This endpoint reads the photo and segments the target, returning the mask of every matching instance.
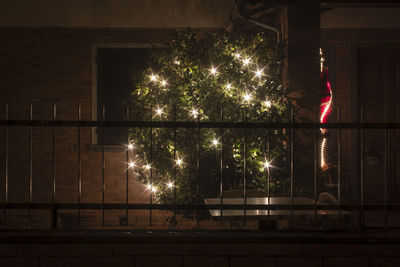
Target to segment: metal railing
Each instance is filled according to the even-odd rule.
[[[320,123],[315,112],[315,122],[302,123],[296,122],[293,109],[291,113],[289,122],[226,122],[222,120],[218,122],[196,121],[105,121],[105,109],[102,110],[102,120],[95,121],[89,120],[82,120],[80,104],[77,108],[78,120],[57,120],[56,104],[53,109],[53,120],[41,120],[33,119],[31,106],[28,120],[9,120],[8,104],[5,105],[4,119],[0,121],[0,125],[3,129],[3,154],[4,166],[3,175],[4,199],[0,206],[3,212],[2,220],[4,229],[13,229],[13,225],[8,223],[8,211],[13,210],[28,210],[29,225],[32,225],[32,210],[46,210],[51,211],[51,229],[56,230],[59,226],[58,218],[60,210],[76,210],[78,214],[78,228],[81,224],[81,210],[96,210],[101,211],[101,226],[105,226],[105,212],[109,210],[125,210],[127,225],[129,220],[129,210],[144,210],[148,211],[149,226],[152,226],[153,210],[163,210],[170,211],[189,210],[196,214],[193,224],[197,230],[202,229],[199,213],[203,211],[220,210],[220,222],[234,219],[222,217],[223,213],[232,210],[244,211],[241,217],[245,226],[247,219],[247,213],[253,210],[258,211],[267,210],[267,215],[258,218],[270,222],[272,211],[290,211],[284,217],[294,221],[295,212],[299,210],[313,211],[316,219],[320,215],[319,211],[337,211],[340,219],[342,211],[355,213],[358,218],[357,230],[363,229],[365,225],[365,211],[382,211],[384,218],[383,228],[388,228],[388,212],[399,210],[399,204],[389,202],[388,196],[390,169],[393,163],[391,157],[391,146],[393,131],[400,128],[400,123],[364,123],[363,118],[363,109],[358,123],[344,123],[340,121],[340,111],[337,112],[337,123]],[[270,177],[268,172],[267,204],[249,204],[246,189],[246,156],[243,165],[243,203],[237,204],[224,203],[223,176],[223,152],[220,153],[219,193],[220,203],[216,204],[205,203],[199,198],[196,204],[164,203],[154,203],[150,193],[149,203],[129,203],[129,174],[127,169],[125,193],[127,200],[123,203],[106,203],[105,198],[105,178],[106,166],[105,162],[106,146],[104,142],[104,131],[105,127],[146,128],[169,128],[174,130],[182,128],[189,128],[196,129],[197,136],[196,173],[198,177],[199,163],[199,129],[218,129],[223,137],[224,129],[244,129],[244,149],[246,154],[246,132],[255,129],[264,129],[268,131],[275,129],[289,129],[289,141],[290,191],[290,204],[271,204],[270,199],[271,195],[269,183]],[[57,127],[76,128],[78,179],[77,196],[77,203],[57,203],[56,198],[56,131]],[[87,128],[97,127],[102,133],[101,156],[101,203],[82,203],[82,184],[81,131],[82,127]],[[22,126],[28,128],[28,190],[28,203],[10,203],[9,178],[9,128]],[[34,141],[32,132],[34,127],[46,127],[51,129],[51,155],[52,183],[51,202],[45,203],[34,203],[33,198],[33,145]],[[384,130],[384,144],[383,203],[365,203],[364,191],[365,187],[365,157],[364,138],[365,130]],[[337,160],[337,204],[332,205],[318,203],[318,180],[320,172],[318,163],[320,128],[336,130]],[[296,175],[294,164],[296,160],[296,152],[294,148],[294,136],[298,130],[313,130],[313,173],[312,204],[295,204],[295,187],[294,183]],[[342,203],[343,195],[341,191],[343,180],[342,157],[342,133],[343,129],[356,131],[360,141],[356,144],[359,154],[358,165],[353,168],[358,168],[359,182],[359,203]],[[128,151],[125,160],[129,160]],[[199,190],[198,184],[196,190]]]

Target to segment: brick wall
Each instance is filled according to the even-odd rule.
[[[61,28],[2,28],[0,35],[0,85],[1,91],[0,98],[1,108],[0,117],[4,118],[5,102],[9,107],[9,119],[29,119],[29,105],[33,103],[33,119],[51,120],[53,104],[57,104],[57,120],[76,120],[78,116],[78,103],[82,108],[82,120],[92,120],[92,47],[96,44],[124,43],[160,43],[169,41],[174,34],[174,30],[158,29],[95,29]],[[56,203],[78,203],[78,170],[77,129],[62,127],[55,129],[56,187]],[[9,171],[9,202],[20,203],[27,203],[29,199],[29,127],[10,127],[8,131]],[[33,128],[32,161],[32,202],[52,202],[52,128]],[[102,162],[101,149],[89,149],[92,140],[91,129],[81,128],[82,186],[82,203],[100,203],[102,198]],[[106,151],[105,158],[106,163],[105,180],[105,203],[125,203],[126,168],[124,151]],[[148,203],[149,197],[144,188],[131,174],[129,181],[129,202]],[[9,223],[22,226],[27,224],[27,212],[8,211]],[[4,184],[5,180],[4,163],[5,151],[3,145],[0,152],[0,182],[1,186],[0,199],[4,198]],[[113,219],[105,224],[118,224],[118,216],[105,216]],[[37,219],[38,226],[43,224],[42,215],[37,214]],[[1,143],[4,143],[4,127],[0,132]],[[118,214],[125,214],[121,210]]]
[[[56,266],[134,266],[138,267],[153,266],[177,266],[181,267],[214,266],[223,267],[256,266],[268,266],[277,267],[292,266],[339,267],[354,266],[363,267],[398,266],[400,262],[398,255],[399,246],[392,238],[356,237],[345,237],[346,241],[337,236],[333,237],[320,236],[311,238],[305,238],[294,235],[290,237],[286,236],[276,237],[267,236],[251,237],[235,236],[225,237],[207,237],[199,235],[188,237],[176,237],[172,236],[156,237],[94,237],[85,239],[56,237],[51,238],[35,237],[32,241],[29,237],[22,241],[17,238],[3,238],[0,245],[0,258],[1,266],[7,267],[16,266],[32,266],[37,267]]]

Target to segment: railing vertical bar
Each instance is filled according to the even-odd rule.
[[[150,205],[149,212],[149,223],[150,227],[152,227],[152,223],[153,197],[153,188],[155,188],[153,185],[153,170],[152,166],[153,162],[153,127],[150,127],[150,162],[148,163],[150,167],[149,171],[150,179],[150,184],[151,186],[149,198]],[[151,117],[150,120],[152,123],[153,119],[153,107],[151,104],[151,109],[150,113]]]
[[[247,192],[246,188],[247,184],[247,174],[246,176],[247,169],[247,165],[246,167],[247,161],[247,128],[244,128],[244,136],[243,163],[243,187],[244,207],[244,215],[243,219],[244,221],[244,225],[246,225],[247,205]],[[247,121],[246,106],[245,104],[243,111],[243,121],[245,122]]]
[[[5,155],[4,159],[5,169],[5,190],[4,201],[5,203],[3,213],[3,224],[6,225],[7,223],[7,214],[8,194],[8,127],[6,124],[4,130],[5,135],[4,142]],[[8,103],[6,103],[5,106],[5,120],[8,120]]]
[[[32,211],[31,207],[32,201],[32,182],[33,178],[32,171],[33,173],[32,154],[33,147],[32,132],[32,126],[29,126],[29,179],[28,183],[29,189],[29,225],[32,226]],[[33,106],[31,103],[30,105],[29,118],[31,122],[33,119]]]
[[[316,129],[313,129],[314,133],[314,174],[313,172],[314,179],[314,219],[316,224],[318,220],[318,206],[317,208],[318,200],[318,192],[317,187],[318,180],[317,182],[318,172],[318,128],[314,128]],[[315,122],[317,123],[319,122],[318,117],[317,107],[314,107],[314,114]]]
[[[56,163],[55,142],[55,127],[53,124],[52,129],[52,179],[53,177],[52,186],[52,224],[51,226],[54,231],[57,227],[57,212],[55,204],[56,200]],[[57,107],[55,103],[53,106],[53,122],[55,122],[56,118]]]
[[[271,213],[270,210],[271,200],[270,196],[271,194],[270,185],[271,175],[270,170],[270,166],[267,166],[267,201],[268,207],[267,205],[268,211],[268,219],[267,224],[269,229],[270,227],[270,217]],[[270,146],[270,129],[268,126],[267,133],[267,162],[270,163],[271,163]],[[270,115],[268,112],[267,117],[267,121],[269,124],[270,120]]]
[[[105,199],[105,129],[104,125],[105,117],[105,106],[103,103],[102,108],[102,225],[104,228],[105,222],[105,211],[104,207]]]
[[[294,216],[294,212],[293,208],[294,204],[294,129],[295,128],[291,127],[290,132],[290,179],[290,190],[291,210],[291,219],[293,223]],[[291,106],[291,111],[290,120],[293,125],[294,122],[294,108],[295,107]]]
[[[364,131],[363,127],[361,127],[360,132],[360,210],[359,223],[360,231],[362,231],[364,227]],[[360,123],[364,123],[364,110],[362,105],[360,108]]]
[[[223,144],[224,146],[223,139],[224,130],[221,126],[220,131],[220,136],[221,140],[220,145],[221,143],[220,154],[220,219],[221,217],[220,223],[222,227],[223,223]],[[220,116],[221,124],[223,121],[223,107],[221,104],[220,111]]]
[[[390,137],[389,130],[386,126],[385,131],[385,138],[384,159],[384,229],[387,229],[388,225],[388,179],[389,173],[390,147]],[[387,104],[385,101],[384,106],[384,119],[385,123],[388,123],[388,115]]]
[[[200,119],[200,114],[198,114],[197,117],[197,130],[196,149],[196,169],[197,187],[196,185],[197,201],[198,205],[200,205],[201,201],[200,196],[200,174],[199,170],[200,164],[200,129],[199,125]],[[199,230],[200,226],[200,213],[199,206],[197,208],[197,227]]]
[[[176,218],[177,210],[176,206],[177,202],[177,189],[176,191],[177,185],[177,168],[176,159],[177,161],[176,152],[176,124],[176,104],[174,104],[173,109],[173,119],[174,123],[173,134],[173,141],[174,151],[173,149],[174,165],[174,212],[173,219],[174,227],[176,227],[176,222],[177,222]]]
[[[82,188],[82,179],[81,175],[82,173],[81,168],[82,170],[81,161],[81,128],[78,124],[77,131],[77,140],[78,146],[77,144],[78,150],[78,226],[82,225],[81,224],[81,206]],[[82,105],[78,104],[78,121],[82,120],[81,119],[81,106]]]
[[[341,164],[341,147],[342,131],[340,127],[337,130],[337,147],[338,151],[337,152],[338,156],[337,161],[338,166],[337,175],[337,202],[339,214],[339,218],[341,221],[341,183],[342,185],[341,176],[341,169],[342,171]],[[341,109],[338,105],[337,112],[337,120],[340,125],[341,122]]]
[[[126,223],[128,226],[129,222],[128,206],[129,204],[129,169],[130,165],[129,156],[130,151],[129,148],[131,144],[130,142],[129,133],[129,127],[127,127],[127,146],[128,146],[126,150],[126,164],[128,164],[128,166],[126,170],[126,209],[125,211]],[[126,121],[129,121],[129,106],[126,106]]]

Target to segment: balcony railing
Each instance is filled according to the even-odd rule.
[[[53,119],[47,120],[33,119],[31,106],[30,118],[25,120],[9,119],[7,104],[4,117],[0,122],[3,132],[1,138],[3,142],[1,155],[3,164],[2,173],[1,229],[62,229],[73,228],[91,230],[89,229],[174,230],[188,229],[198,231],[235,229],[256,230],[277,230],[282,229],[359,231],[367,227],[379,227],[386,228],[400,226],[399,204],[389,196],[390,182],[396,175],[393,171],[392,144],[395,131],[400,128],[400,123],[365,123],[362,119],[356,123],[344,123],[339,121],[330,123],[308,122],[296,122],[293,110],[289,122],[220,122],[198,121],[143,121],[127,120],[123,121],[81,120],[81,106],[77,108],[78,120],[61,120],[57,118],[54,105]],[[242,129],[247,131],[285,129],[288,137],[286,147],[288,151],[286,160],[290,179],[282,193],[273,195],[270,190],[269,177],[267,189],[257,192],[246,187],[246,179],[253,179],[246,169],[246,157],[244,157],[244,174],[241,188],[224,191],[223,163],[222,153],[216,155],[216,162],[220,167],[220,171],[214,179],[219,179],[219,194],[209,198],[197,199],[197,203],[185,203],[157,201],[150,193],[137,202],[128,200],[133,191],[138,192],[136,188],[130,188],[130,179],[135,179],[127,167],[125,186],[112,190],[116,194],[125,196],[125,201],[108,201],[105,193],[108,186],[105,178],[107,171],[115,172],[115,168],[109,171],[106,162],[107,144],[96,145],[101,161],[92,164],[87,147],[88,143],[82,144],[82,132],[91,129],[98,129],[104,132],[104,128],[114,127],[148,129],[156,128],[183,129],[207,129]],[[378,144],[383,150],[381,181],[383,190],[372,200],[365,195],[366,183],[366,154],[365,145],[368,131],[379,131],[383,139],[383,144]],[[334,176],[324,177],[330,182],[322,182],[320,161],[321,151],[321,128],[328,129],[333,132],[330,138],[334,145],[335,163],[330,167],[335,169]],[[83,200],[82,191],[84,186],[82,173],[83,155],[87,164],[96,167],[101,179],[92,179],[95,186],[100,188],[100,201],[88,202]],[[76,201],[58,201],[57,165],[73,164],[76,169],[76,184],[64,185],[68,195],[76,195]],[[312,141],[307,146],[313,150],[308,152],[313,157],[308,159],[309,165],[300,168],[296,167],[297,153],[294,142],[296,138]],[[39,128],[43,130],[49,144],[42,152],[32,151],[35,141],[33,130]],[[57,145],[73,140],[76,157],[63,158],[58,155],[56,149]],[[296,187],[296,178],[303,172],[312,173],[311,182],[301,193]],[[19,129],[26,149],[10,150],[10,146],[17,146],[9,133],[15,129]],[[45,168],[49,174],[46,181],[35,184],[33,168]],[[41,190],[47,190],[50,197],[45,200],[35,201],[34,190],[40,191],[43,183],[47,185]],[[59,128],[74,130],[74,135],[68,134],[68,140],[61,140],[56,136]],[[17,159],[22,159],[28,170],[15,177]],[[178,222],[159,223],[180,213]],[[37,153],[47,161],[35,166]],[[343,160],[357,163],[343,169]],[[26,187],[26,192],[19,188],[16,193],[9,189],[14,182],[13,188]],[[346,147],[343,147],[342,131],[346,131]],[[333,198],[334,202],[324,202],[323,197]],[[23,201],[19,200],[17,194],[26,194]],[[320,190],[328,184],[330,188],[327,192]],[[379,219],[380,223],[376,224],[367,222]],[[125,152],[121,151],[121,159],[125,158]],[[198,186],[192,194],[198,195]],[[202,167],[195,163],[194,169]],[[9,174],[12,167],[14,176]],[[130,157],[126,151],[126,161]],[[195,157],[199,163],[199,153]],[[187,211],[186,215],[182,215],[182,211]]]

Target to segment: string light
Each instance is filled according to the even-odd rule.
[[[234,56],[236,59],[240,59],[241,56],[240,53],[235,53]]]
[[[247,58],[244,58],[242,62],[243,64],[243,66],[248,66],[250,63],[250,58],[246,57]]]
[[[157,191],[157,188],[153,186],[151,188],[151,192],[154,193],[158,192]]]
[[[127,145],[128,150],[133,150],[134,147],[133,144],[131,144],[131,143]]]
[[[266,99],[265,104],[267,107],[268,108],[270,108],[272,104],[271,101],[267,100]]]
[[[176,166],[177,164],[180,168],[183,164],[183,160],[179,158],[176,160]]]
[[[130,167],[128,168],[134,168],[136,166],[135,162],[129,162],[128,166]]]
[[[167,187],[170,189],[172,189],[174,187],[174,183],[170,181],[167,183]]]
[[[325,77],[327,77],[326,84],[327,91],[329,94],[329,96],[323,97],[321,100],[321,110],[320,123],[326,123],[330,114],[332,110],[333,100],[333,94],[330,82],[329,81],[328,76]],[[323,136],[320,149],[321,153],[320,158],[321,156],[321,160],[320,164],[321,168],[328,168],[328,165],[326,161],[326,149],[328,141],[327,137],[325,135],[328,129],[320,128],[321,133]],[[323,52],[321,48],[320,47],[319,53],[320,51],[320,57],[321,77],[323,77],[324,67],[325,58],[323,56]]]
[[[263,69],[259,70],[261,69],[256,69],[258,70],[254,72],[256,77],[259,78],[261,78],[263,75]]]
[[[328,138],[324,137],[321,143],[321,162],[320,164],[322,168],[326,167],[325,151],[325,150],[327,139]]]
[[[323,53],[321,48],[319,49],[320,57],[320,69],[321,73],[323,71],[323,67],[325,59],[323,56]]]
[[[151,165],[149,164],[147,164],[143,167],[147,170],[151,169]]]
[[[156,79],[158,79],[156,75],[152,74],[151,76],[150,74],[150,80],[154,82],[158,80]]]
[[[147,190],[151,190],[152,189],[152,185],[151,184],[147,184],[146,188]]]
[[[210,73],[215,76],[218,74],[217,70],[213,65],[210,70]]]
[[[252,98],[251,94],[247,93],[243,96],[245,102],[250,102],[250,101]]]
[[[160,116],[161,117],[164,112],[163,112],[162,108],[158,107],[157,107],[156,111],[156,115]]]
[[[229,83],[226,85],[226,89],[229,89],[227,90],[231,89],[231,83]]]
[[[329,81],[328,80],[326,85],[328,89],[330,96],[324,99],[328,99],[328,101],[320,105],[324,107],[320,118],[320,122],[322,123],[326,123],[327,118],[331,112],[332,102],[333,94],[331,86]],[[322,132],[322,129],[321,130]]]
[[[191,111],[192,116],[195,118],[197,118],[198,114],[198,111],[197,110],[193,108]]]
[[[212,144],[216,147],[219,145],[219,141],[218,140],[214,138],[212,141]]]
[[[167,84],[166,80],[162,80],[161,83],[161,85],[165,87]]]
[[[263,161],[263,167],[266,168],[270,168],[271,167],[270,162],[269,163],[266,159],[264,163]]]

